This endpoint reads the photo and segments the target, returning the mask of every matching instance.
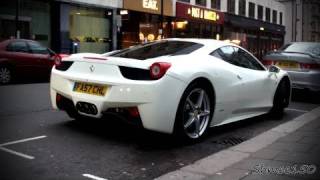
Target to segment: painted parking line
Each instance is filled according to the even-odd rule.
[[[286,110],[291,111],[295,111],[305,113],[309,112],[310,111],[297,109],[291,108],[286,108]]]
[[[48,137],[44,135],[42,136],[40,136],[29,138],[13,141],[0,144],[0,150],[1,150],[8,153],[24,158],[31,160],[36,158],[35,157],[22,153],[9,149],[3,146],[13,145],[14,144],[22,143],[26,142],[31,141],[42,139]]]
[[[23,139],[9,142],[1,144],[0,143],[0,147],[10,145],[21,143],[31,141],[40,139],[48,137],[44,135],[43,136],[39,136],[30,138]]]
[[[0,150],[13,154],[19,156],[23,158],[30,159],[30,160],[34,159],[34,157],[29,155],[28,155],[15,151],[12,150],[4,147],[0,147]]]
[[[98,180],[109,180],[104,178],[103,178],[89,174],[83,174],[83,176],[91,179]]]

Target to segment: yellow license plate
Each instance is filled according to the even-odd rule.
[[[84,83],[76,82],[74,86],[73,91],[83,93],[94,95],[100,96],[104,96],[106,94],[107,90],[107,86],[94,84],[88,83]]]
[[[278,62],[275,64],[281,68],[292,69],[298,69],[299,68],[299,64],[295,62],[283,61],[279,62]]]

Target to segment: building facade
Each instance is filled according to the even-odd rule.
[[[125,48],[142,43],[150,42],[159,39],[172,37],[171,34],[171,23],[173,15],[172,8],[172,4],[170,0],[160,1],[162,0],[138,0],[134,1],[130,0],[123,0],[123,8],[118,11],[121,21],[120,26],[118,30],[118,48]]]
[[[14,0],[10,1],[0,1],[0,40],[11,38],[16,38],[33,39],[51,48],[55,51],[64,53],[87,52],[101,53],[112,50],[117,48],[117,10],[123,6],[122,0],[93,0],[89,1],[83,0],[57,0],[53,1],[49,0]]]
[[[13,0],[11,1],[0,1],[0,41],[11,38],[15,37],[29,39],[33,39],[38,41],[47,46],[50,46],[52,41],[51,33],[51,8],[50,1],[42,0]]]
[[[283,19],[286,15],[285,6],[277,1],[272,0],[268,1],[256,0],[226,0],[221,2],[221,9],[225,14],[224,38],[229,39],[238,43],[242,46],[246,48],[251,52],[257,57],[261,59],[264,54],[269,51],[279,49],[283,44],[286,31],[285,25]]]
[[[279,0],[279,2],[283,3],[286,9],[287,15],[284,19],[288,30],[285,37],[285,43],[294,42],[304,41],[315,42],[320,42],[320,0]]]
[[[52,38],[55,40],[52,44],[53,49],[63,53],[71,53],[84,52],[101,53],[113,50],[117,48],[117,9],[122,8],[122,0],[110,0],[106,1],[96,0],[87,1],[83,0],[65,0],[61,1],[54,1],[51,3],[52,9],[51,13],[53,17],[51,18],[52,22]]]
[[[172,22],[172,34],[174,37],[185,38],[203,38],[216,39],[220,39],[223,31],[224,17],[224,13],[216,9],[214,9],[206,4],[201,4],[198,2],[189,3],[185,1],[176,1],[174,4],[175,17]]]
[[[178,33],[180,31],[173,31],[175,37],[189,37],[206,38],[224,40],[230,41],[240,45],[246,48],[259,58],[260,58],[268,51],[277,49],[283,45],[286,31],[284,22],[284,18],[286,14],[285,10],[285,6],[281,3],[274,0],[267,1],[257,0],[173,0],[174,8],[174,12],[177,18],[179,19],[181,10],[180,3],[189,4],[192,10],[192,6],[198,7],[198,11],[200,15],[193,15],[199,17],[202,12],[209,11],[217,17],[219,17],[219,20],[216,19],[207,21],[203,18],[198,18],[199,25],[195,25],[189,21],[185,21],[191,26],[186,26],[187,32]]]
[[[229,40],[248,49],[259,58],[266,52],[280,47],[284,41],[285,30],[284,17],[287,17],[285,4],[274,0],[270,1],[254,0],[93,0],[89,1],[83,0],[15,0],[8,3],[0,2],[0,38],[4,39],[14,36],[22,38],[34,39],[50,47],[57,52],[67,53],[86,52],[100,53],[130,46],[163,38],[179,37],[184,38],[204,38],[224,40]]]

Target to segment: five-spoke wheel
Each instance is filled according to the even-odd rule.
[[[209,126],[212,115],[213,108],[212,99],[213,99],[212,95],[206,86],[204,86],[197,84],[193,84],[188,87],[184,93],[180,102],[177,114],[175,129],[177,133],[185,139],[195,141],[203,137],[207,130]]]
[[[12,78],[12,74],[11,70],[7,67],[5,66],[1,67],[0,68],[0,84],[7,84],[11,82]]]

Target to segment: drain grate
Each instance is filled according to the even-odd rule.
[[[245,141],[245,139],[241,137],[227,137],[227,138],[216,140],[211,142],[214,143],[224,145],[229,145],[233,146],[241,143]]]

